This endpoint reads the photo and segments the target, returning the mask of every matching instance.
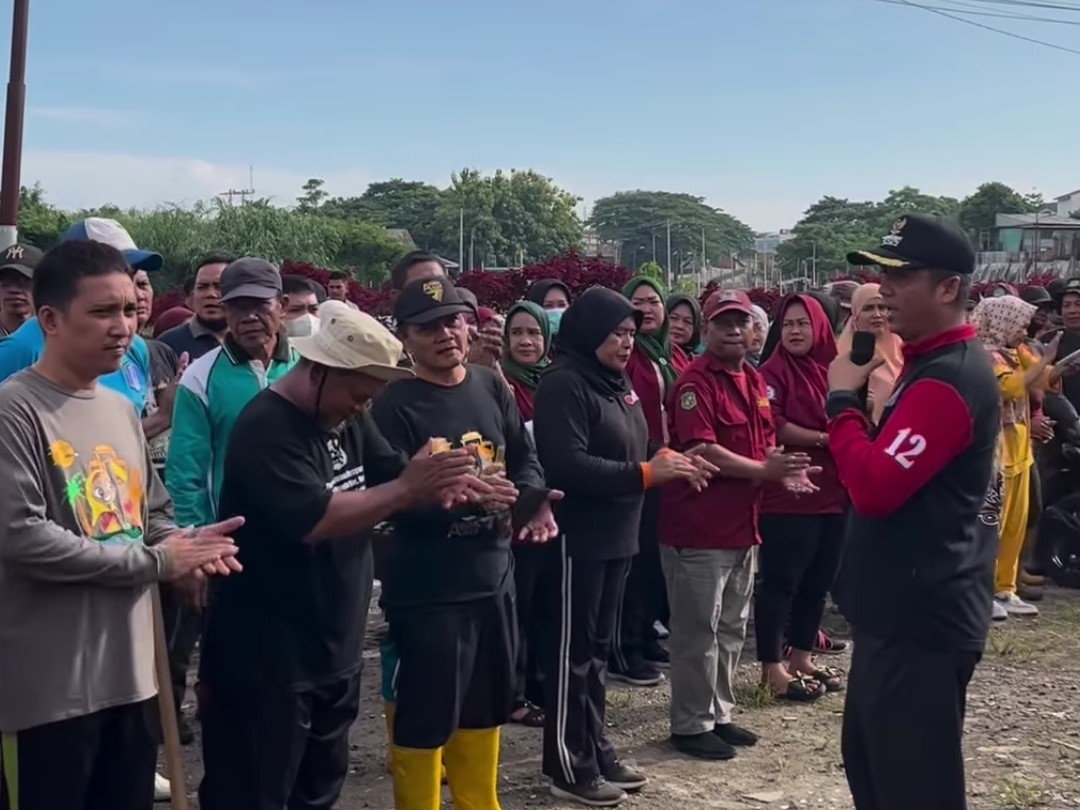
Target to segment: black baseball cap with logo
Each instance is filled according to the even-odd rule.
[[[447,316],[467,313],[473,311],[471,305],[464,300],[459,291],[447,277],[435,277],[416,279],[405,286],[398,296],[394,306],[394,317],[399,327],[410,324],[422,325]]]
[[[1046,288],[1038,285],[1030,285],[1020,291],[1019,297],[1023,300],[1038,307],[1052,307],[1054,302],[1051,295]]]
[[[267,300],[279,297],[282,293],[282,279],[277,267],[265,259],[253,257],[245,257],[236,260],[226,266],[221,275],[220,284],[222,302],[243,298],[250,298]]]
[[[3,250],[0,254],[0,272],[7,270],[14,270],[29,279],[33,278],[34,273],[44,254],[38,247],[25,243],[16,243]]]
[[[887,271],[891,269],[937,269],[964,275],[973,273],[975,264],[975,253],[968,238],[958,224],[941,215],[907,214],[896,221],[889,234],[882,238],[880,246],[874,249],[854,251],[847,255],[848,263],[855,265],[876,265]]]

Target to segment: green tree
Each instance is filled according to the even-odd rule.
[[[663,283],[664,279],[664,271],[662,266],[657,262],[649,261],[641,265],[637,271],[637,275],[646,277],[654,281]]]
[[[960,205],[959,220],[977,246],[986,245],[986,237],[996,226],[996,215],[1001,214],[1013,214],[1032,213],[1042,205],[1041,195],[1022,195],[1004,183],[994,181],[982,184],[975,192],[963,200]]]
[[[550,179],[532,171],[498,171],[487,177],[473,168],[452,175],[450,187],[444,191],[435,216],[435,249],[447,256],[457,255],[459,234],[463,232],[466,268],[482,265],[509,266],[540,261],[580,244],[581,224],[576,214],[577,198],[555,185]]]
[[[640,257],[655,255],[657,261],[664,262],[667,254],[667,226],[671,226],[671,251],[680,255],[680,264],[702,265],[702,235],[705,241],[705,261],[714,261],[723,256],[749,253],[752,249],[754,235],[751,229],[732,215],[706,204],[702,198],[680,193],[644,191],[623,191],[596,201],[589,222],[601,239],[621,243],[623,259],[636,255]]]
[[[45,192],[39,182],[30,187],[20,187],[20,195],[18,225],[18,236],[20,240],[30,243],[42,249],[48,249],[56,242],[60,234],[70,226],[74,220],[71,214],[56,208],[45,200]]]
[[[303,194],[297,198],[297,209],[302,212],[307,213],[311,213],[317,211],[328,196],[327,192],[323,190],[324,180],[316,178],[309,178],[302,188]]]
[[[788,278],[809,275],[816,269],[819,280],[848,272],[847,252],[876,245],[898,219],[907,213],[915,212],[956,216],[960,205],[956,199],[925,194],[912,186],[891,191],[881,202],[858,201],[826,196],[810,207],[793,229],[794,237],[778,246],[776,257],[783,276]]]
[[[424,249],[433,249],[436,236],[433,225],[442,194],[438,187],[422,182],[393,178],[387,181],[371,183],[361,197],[333,198],[326,201],[319,210],[320,214],[342,219],[369,222],[388,228],[406,228],[418,246]]]

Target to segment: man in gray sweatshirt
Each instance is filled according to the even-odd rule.
[[[92,806],[117,810],[145,810],[152,798],[156,749],[154,643],[151,585],[156,582],[240,570],[228,533],[242,524],[243,518],[199,529],[177,530],[168,495],[154,471],[137,414],[119,395],[97,384],[98,377],[118,370],[136,331],[135,291],[127,261],[115,248],[86,240],[58,245],[43,258],[33,280],[34,301],[46,344],[39,362],[0,385],[0,468],[8,478],[0,494],[0,723],[3,762],[0,805],[19,810],[83,810]]]

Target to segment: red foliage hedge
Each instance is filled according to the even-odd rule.
[[[630,271],[597,257],[587,257],[571,251],[540,263],[509,271],[474,271],[463,274],[458,280],[458,285],[469,289],[476,294],[480,304],[504,312],[515,302],[521,299],[532,282],[553,277],[567,284],[574,296],[592,286],[600,285],[619,290],[632,275]],[[348,297],[364,311],[377,316],[391,315],[394,293],[388,282],[379,288],[370,288],[350,281]],[[281,265],[282,275],[302,275],[326,287],[331,271],[307,263],[287,261]],[[772,316],[782,296],[779,290],[758,287],[748,291],[749,298]],[[155,300],[153,318],[170,308],[183,305],[184,294],[179,288],[158,294]],[[1028,286],[1045,286],[1054,276],[1044,275],[1030,278],[1024,283],[1010,285],[1019,291]],[[872,273],[861,272],[835,280],[852,280],[864,283],[878,281]],[[980,296],[996,282],[979,282],[973,290]],[[720,285],[712,280],[701,293],[701,301]]]

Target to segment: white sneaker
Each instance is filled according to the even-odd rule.
[[[995,598],[992,602],[992,620],[995,622],[1002,622],[1008,620],[1008,612],[1004,606]]]
[[[1018,616],[1032,616],[1040,614],[1038,608],[1020,599],[1015,593],[1006,592],[1002,592],[995,595],[995,600],[1003,606],[1008,614]]]
[[[154,792],[154,802],[165,802],[171,800],[171,785],[168,779],[158,773],[155,773]]]

